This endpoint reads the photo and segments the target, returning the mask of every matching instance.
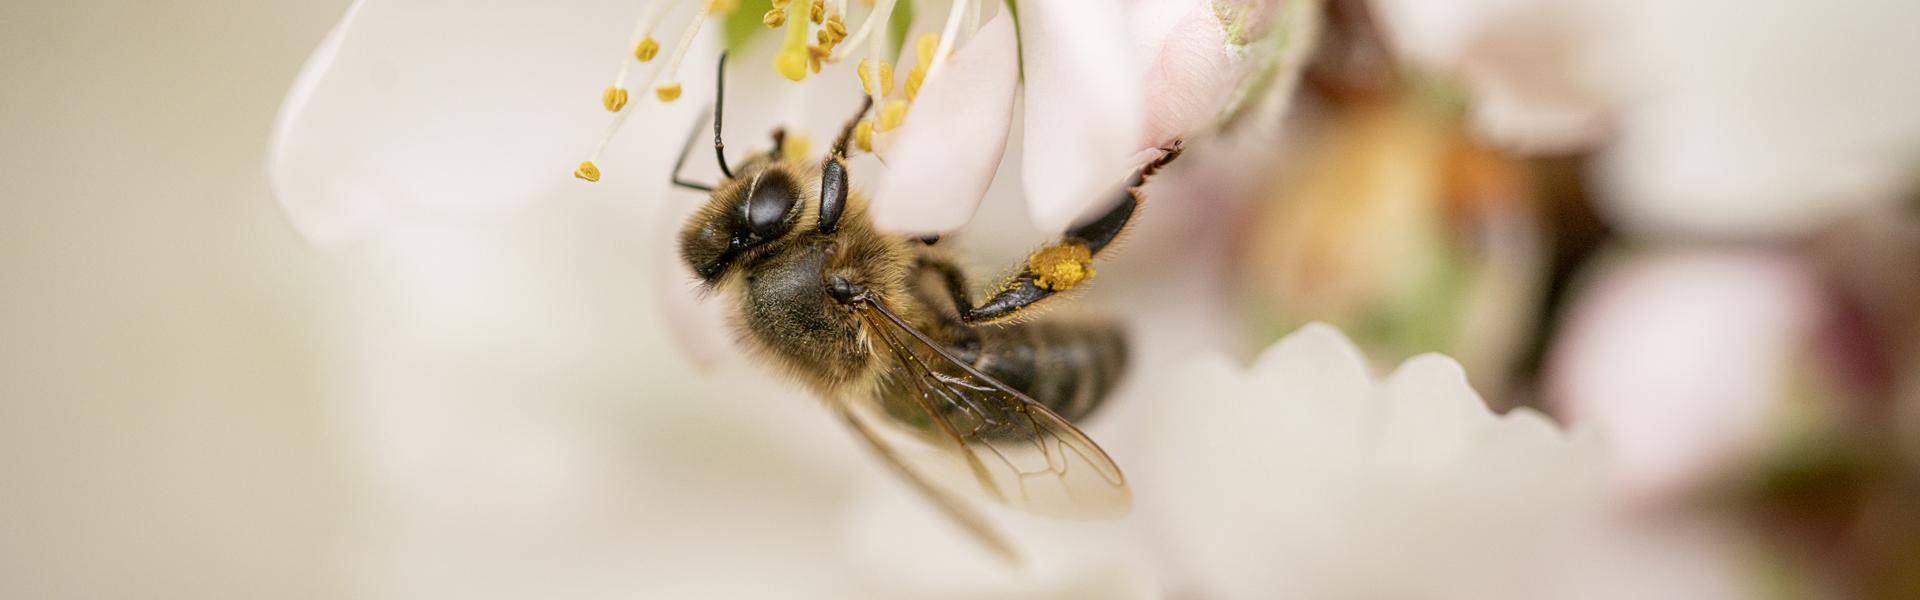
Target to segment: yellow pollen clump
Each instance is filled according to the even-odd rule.
[[[810,11],[810,21],[815,24],[822,24],[825,16],[825,4],[824,0],[813,0]]]
[[[779,28],[785,23],[786,17],[785,11],[779,8],[774,8],[763,14],[763,24],[770,28]]]
[[[740,4],[739,0],[711,0],[708,5],[707,13],[717,15],[728,14],[738,9]]]
[[[1035,277],[1034,281],[1037,286],[1052,291],[1062,291],[1071,289],[1093,278],[1096,273],[1091,266],[1091,254],[1086,245],[1078,243],[1069,243],[1062,245],[1045,248],[1031,255],[1028,260],[1028,269]]]
[[[874,124],[870,119],[859,122],[855,129],[855,141],[856,145],[860,150],[868,152],[873,152],[872,144],[874,132]]]
[[[660,86],[655,90],[658,98],[663,102],[671,102],[680,97],[682,90],[681,84],[676,83],[667,85]]]
[[[629,97],[629,93],[625,90],[618,87],[613,87],[609,86],[603,93],[602,97],[603,107],[610,112],[618,112],[627,104]]]
[[[908,102],[898,99],[887,102],[881,111],[877,130],[884,132],[893,130],[902,124],[908,112]]]
[[[597,182],[600,178],[600,172],[595,164],[591,161],[583,161],[572,174],[577,178],[590,182]]]
[[[658,42],[649,35],[637,45],[634,53],[635,57],[641,62],[648,62],[657,56],[660,46]]]

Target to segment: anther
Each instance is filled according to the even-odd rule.
[[[883,132],[893,130],[903,123],[908,111],[908,101],[895,99],[887,102],[881,111],[877,129]]]
[[[875,76],[872,59],[863,59],[856,69],[858,75],[861,81],[864,93],[870,96],[875,95],[873,80]],[[884,62],[879,62],[878,75],[880,90],[879,96],[885,96],[891,93],[893,85],[893,72],[891,64]]]
[[[927,74],[926,68],[917,67],[909,73],[906,82],[906,93],[909,100],[917,99],[917,94],[923,84]]]
[[[843,18],[839,15],[832,15],[827,18],[823,30],[828,32],[832,37],[836,43],[845,39],[848,35]]]
[[[583,161],[573,173],[575,177],[588,182],[597,182],[600,178],[600,172],[596,165],[591,161]]]
[[[765,13],[762,20],[763,24],[769,28],[779,28],[786,22],[786,14],[784,10],[780,8],[772,8]]]
[[[609,87],[604,90],[602,98],[603,106],[608,112],[619,112],[628,102],[629,96],[627,91],[618,87]]]
[[[873,148],[872,144],[874,132],[874,123],[870,120],[864,120],[857,124],[855,130],[855,142],[857,147],[863,151],[872,152]]]
[[[822,24],[825,17],[825,4],[824,0],[813,0],[810,10],[810,21],[815,24]]]
[[[930,67],[940,42],[940,36],[930,32],[920,34],[916,41],[916,63],[919,69],[926,69]]]
[[[658,98],[664,103],[672,102],[678,98],[682,92],[682,84],[675,83],[667,85],[660,86],[655,90]]]
[[[830,48],[826,48],[818,45],[811,45],[807,47],[809,69],[814,73],[819,73],[822,67],[822,63],[826,57],[830,54]]]
[[[636,59],[643,63],[648,62],[657,56],[660,46],[658,42],[649,35],[638,44],[634,53]]]

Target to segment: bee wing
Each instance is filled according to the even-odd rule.
[[[868,422],[872,416],[847,406],[837,411],[853,430],[902,478],[908,481],[927,499],[939,508],[977,540],[1004,559],[1016,564],[1020,562],[1019,555],[1005,539],[970,503],[937,484],[915,467],[913,462],[891,443],[881,431]]]
[[[1125,515],[1131,509],[1131,493],[1121,470],[1097,444],[1050,409],[960,360],[940,344],[915,329],[882,304],[872,300],[862,310],[873,334],[896,356],[901,371],[893,373],[907,398],[887,407],[871,407],[871,412],[886,412],[895,418],[878,420],[927,440],[946,465],[926,467],[951,473],[955,466],[964,468],[957,477],[969,480],[993,500],[1036,514],[1086,518],[1111,518]],[[902,419],[902,408],[913,411]]]

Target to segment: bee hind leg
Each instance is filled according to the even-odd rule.
[[[958,270],[949,265],[940,269],[953,291],[961,319],[970,324],[994,323],[1016,318],[1024,311],[1053,296],[1077,286],[1094,277],[1091,260],[1110,246],[1126,229],[1143,199],[1141,190],[1150,177],[1180,155],[1182,149],[1177,141],[1166,153],[1136,171],[1112,207],[1106,213],[1070,228],[1059,241],[1032,254],[1017,273],[998,287],[986,301],[977,306],[972,305]]]

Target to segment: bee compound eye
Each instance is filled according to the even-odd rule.
[[[772,239],[784,234],[789,225],[787,217],[796,201],[796,195],[792,189],[781,181],[765,181],[753,189],[745,207],[746,225],[753,234],[764,239]]]

